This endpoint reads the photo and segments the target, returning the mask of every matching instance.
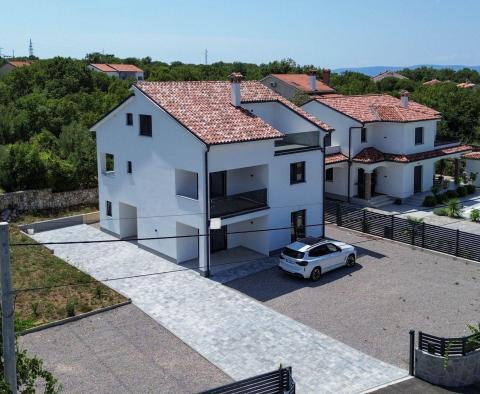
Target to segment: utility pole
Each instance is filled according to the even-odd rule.
[[[14,307],[12,299],[12,288],[9,243],[9,224],[3,221],[0,225],[0,271],[2,322],[3,353],[4,363],[4,374],[6,382],[13,394],[17,394],[16,356],[15,351],[14,311]]]

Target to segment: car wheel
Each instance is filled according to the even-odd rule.
[[[318,281],[320,279],[321,275],[321,268],[319,267],[315,267],[312,271],[310,277],[311,280],[314,281]]]
[[[351,254],[353,255],[349,255],[346,260],[346,265],[347,267],[351,267],[354,266],[355,262],[356,262],[355,255]]]

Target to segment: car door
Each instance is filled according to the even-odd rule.
[[[344,263],[344,257],[341,249],[339,248],[335,245],[331,243],[330,243],[325,244],[325,245],[329,252],[327,256],[328,256],[328,262],[329,270],[337,268],[343,265]]]
[[[320,266],[323,273],[333,269],[333,263],[330,257],[331,252],[325,243],[312,249],[308,252],[309,258],[315,262],[315,266]]]

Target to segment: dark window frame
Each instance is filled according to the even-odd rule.
[[[326,182],[333,182],[334,180],[334,168],[327,168],[325,171],[325,178]]]
[[[304,183],[306,182],[306,162],[304,161],[300,161],[302,162],[298,162],[290,163],[290,183],[291,185],[295,184]],[[301,175],[300,180],[298,180],[298,175]]]
[[[133,172],[133,166],[132,161],[127,161],[127,172],[128,174],[132,174]]]
[[[415,145],[423,145],[424,143],[424,127],[416,127],[415,130]],[[420,132],[420,138],[417,137],[419,137],[418,132]]]
[[[327,133],[325,136],[324,141],[324,148],[332,146],[332,138],[331,140],[332,135],[331,133]]]
[[[367,128],[366,127],[362,127],[361,130],[361,143],[364,143],[368,142],[367,132]]]
[[[114,216],[112,214],[112,202],[107,200],[106,201],[106,216],[110,217]]]
[[[139,114],[139,135],[143,136],[152,137],[153,132],[152,121],[152,115],[143,114]]]
[[[111,153],[105,153],[104,162],[104,167],[103,172],[106,173],[111,174],[115,173],[115,155]]]
[[[126,125],[129,126],[133,126],[133,114],[131,113],[126,113]]]

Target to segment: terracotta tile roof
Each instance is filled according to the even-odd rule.
[[[468,152],[473,148],[467,145],[460,145],[458,146],[450,147],[406,155],[400,154],[384,153],[373,147],[365,148],[354,157],[352,161],[365,164],[371,164],[384,161],[403,163],[413,162],[457,153]]]
[[[348,160],[347,156],[346,156],[341,153],[335,153],[331,154],[326,154],[325,157],[325,163],[326,165],[333,164],[341,162],[348,161]]]
[[[30,62],[26,61],[8,61],[9,64],[15,67],[19,67],[30,66],[31,64]]]
[[[234,107],[231,103],[231,92],[230,81],[184,81],[182,82],[139,82],[134,85],[175,118],[199,138],[207,144],[218,144],[276,138],[281,138],[283,134],[265,122],[259,117],[240,107]],[[242,103],[255,102],[268,102],[277,101],[288,107],[315,125],[327,131],[333,130],[332,128],[304,111],[257,81],[247,81],[241,83],[241,95]]]
[[[480,146],[472,146],[473,151],[462,156],[463,158],[473,160],[480,160]]]
[[[381,80],[385,78],[389,78],[405,79],[409,79],[403,75],[398,73],[399,72],[391,71],[386,71],[381,73],[380,73],[373,77],[372,76],[372,80],[376,82]]]
[[[294,86],[294,87],[307,93],[315,93],[313,92],[322,93],[333,93],[336,91],[326,84],[321,81],[317,79],[316,84],[316,90],[314,91],[311,90],[309,80],[309,76],[305,74],[270,74],[274,77],[290,85]]]
[[[332,96],[328,95],[315,97],[315,100],[362,123],[377,122],[409,122],[440,119],[441,115],[438,111],[417,103],[410,100],[407,108],[401,107],[399,99],[389,95],[377,94],[363,95],[346,96],[336,95]]]
[[[435,85],[443,83],[443,82],[437,79],[434,79],[427,81],[422,84],[424,85]]]
[[[464,83],[460,83],[456,85],[459,88],[467,89],[470,88],[474,88],[476,85],[474,83],[466,82]]]
[[[134,65],[126,64],[92,64],[90,65],[101,71],[106,72],[143,72],[143,70]]]

